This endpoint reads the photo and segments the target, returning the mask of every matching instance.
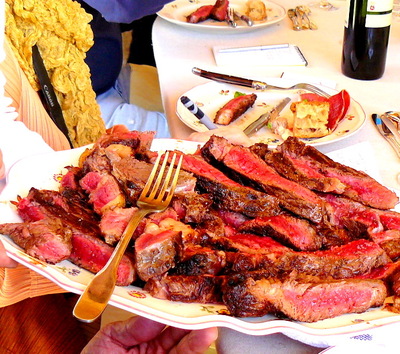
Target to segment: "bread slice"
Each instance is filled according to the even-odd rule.
[[[292,104],[292,111],[294,112],[293,133],[294,136],[300,138],[314,138],[326,136],[331,132],[328,130],[329,108],[329,102],[324,102],[303,100]]]

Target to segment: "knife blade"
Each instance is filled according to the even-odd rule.
[[[195,67],[192,69],[192,73],[201,77],[220,82],[225,83],[248,87],[252,88],[256,90],[265,90],[269,86],[267,83],[259,81],[228,75],[217,73],[211,72]]]
[[[372,114],[372,118],[378,131],[389,143],[395,151],[400,158],[400,141],[396,140],[394,136],[391,131],[386,125],[378,114]]]
[[[63,133],[66,137],[71,147],[73,147],[63,115],[61,107],[59,103],[55,92],[50,80],[47,70],[45,66],[37,45],[32,46],[32,57],[34,69],[39,81],[41,89],[42,95],[46,104],[44,105],[50,116],[53,121],[56,125]]]
[[[252,135],[266,125],[267,121],[271,119],[276,118],[291,100],[289,97],[287,97],[283,100],[276,106],[267,112],[263,114],[246,128],[244,129],[244,133],[248,136]]]

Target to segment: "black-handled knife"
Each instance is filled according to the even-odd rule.
[[[51,83],[50,79],[37,45],[32,46],[32,56],[33,64],[35,72],[38,77],[43,97],[46,103],[45,106],[51,118],[56,125],[63,133],[66,137],[72,148],[73,145],[70,139],[68,131],[62,111],[52,84]]]

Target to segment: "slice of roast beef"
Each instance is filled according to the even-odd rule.
[[[47,218],[32,222],[14,223],[0,224],[0,233],[8,236],[29,255],[43,261],[51,264],[55,264],[69,258],[72,249],[71,240],[72,231],[63,225],[60,220]]]
[[[330,192],[338,194],[342,194],[346,187],[338,178],[332,177],[327,177],[315,169],[305,164],[300,160],[291,159],[281,152],[276,150],[262,149],[260,143],[250,147],[252,151],[257,153],[262,159],[282,176],[296,182],[308,189],[323,192]]]
[[[325,214],[324,202],[313,192],[295,182],[289,180],[281,176],[248,148],[230,143],[223,137],[212,136],[201,148],[201,154],[207,161],[229,174],[234,179],[239,181],[244,184],[265,192],[276,197],[281,205],[285,208],[298,215],[315,222],[321,222]]]
[[[151,278],[162,275],[175,266],[177,262],[181,257],[182,251],[182,237],[180,231],[168,230],[157,233],[145,233],[139,236],[135,243],[135,255],[137,274],[143,281],[147,281]]]
[[[250,233],[265,236],[269,236],[290,247],[296,250],[307,251],[315,251],[320,249],[322,245],[322,239],[317,233],[315,229],[307,220],[294,217],[286,213],[284,213],[279,215],[267,217],[257,218],[244,222],[239,228],[239,232]]]
[[[345,245],[334,247],[329,250],[310,252],[299,252],[292,254],[291,263],[292,269],[298,271],[299,273],[317,276],[332,277],[338,279],[351,278],[356,277],[369,272],[373,269],[391,262],[390,258],[380,246],[371,241],[360,239],[351,242]]]
[[[222,282],[222,277],[209,275],[190,276],[174,275],[165,275],[158,278],[153,277],[145,284],[144,289],[148,291],[153,297],[166,300],[186,302],[211,303],[221,303],[221,293],[220,286]]]
[[[96,213],[100,215],[109,209],[112,209],[118,207],[124,207],[126,202],[125,196],[115,178],[107,172],[88,172],[79,182],[81,186],[89,195],[89,201]]]
[[[186,21],[189,23],[198,23],[206,20],[210,18],[211,11],[213,10],[214,5],[204,5],[202,6],[201,6],[196,10],[187,16],[186,17]]]
[[[280,212],[278,201],[273,197],[250,188],[242,186],[238,183],[233,181],[216,168],[210,165],[199,156],[191,155],[184,155],[181,168],[192,173],[197,177],[197,186],[201,192],[208,193],[212,196],[213,200],[220,208],[237,212],[242,213],[247,216],[254,217],[258,215],[274,215]]]
[[[178,193],[173,197],[172,202],[172,206],[177,213],[180,220],[186,223],[200,223],[209,219],[210,209],[213,203],[212,197],[208,194],[200,194],[196,192],[187,192],[183,193]]]
[[[282,281],[278,279],[261,279],[245,278],[245,280],[236,284],[223,285],[223,300],[232,316],[243,317],[262,316],[270,313],[275,314],[282,314],[293,320],[305,322],[314,322],[350,313],[361,313],[372,307],[382,306],[387,295],[386,286],[383,281],[366,279],[326,280],[322,281],[314,278],[290,279]]]
[[[184,275],[204,275],[202,274],[218,275],[225,266],[226,264],[226,257],[225,252],[218,250],[213,249],[206,247],[202,247],[197,245],[186,246],[183,252],[181,259],[173,270],[173,274]]]
[[[400,201],[395,193],[387,188],[365,173],[339,163],[334,161],[313,147],[305,144],[298,139],[290,136],[285,142],[278,147],[278,151],[282,153],[294,163],[297,167],[304,166],[304,170],[309,169],[317,170],[326,177],[339,179],[346,187],[343,193],[343,195],[372,207],[382,209],[392,209]]]
[[[216,1],[211,11],[210,16],[213,19],[219,21],[225,21],[227,14],[229,3],[229,1],[227,0],[216,0]]]
[[[79,232],[78,230],[74,230],[72,236],[72,249],[69,260],[75,264],[93,273],[97,273],[102,269],[109,259],[114,250],[114,248],[92,234]],[[117,271],[117,279],[116,284],[122,286],[130,285],[136,278],[134,263],[131,258],[126,253],[122,258]]]

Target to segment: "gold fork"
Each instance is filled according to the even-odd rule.
[[[183,155],[181,155],[174,172],[175,161],[177,154],[173,154],[168,170],[164,173],[170,152],[166,152],[161,167],[159,167],[162,153],[158,155],[148,180],[137,202],[138,212],[132,217],[123,233],[119,242],[107,263],[100,272],[95,275],[78,300],[73,311],[73,315],[82,322],[93,322],[103,311],[107,305],[115,287],[118,266],[128,245],[132,235],[139,223],[147,214],[154,212],[160,212],[166,209],[172,198],[177,182],[182,161]],[[154,179],[157,173],[157,177],[154,181]]]

